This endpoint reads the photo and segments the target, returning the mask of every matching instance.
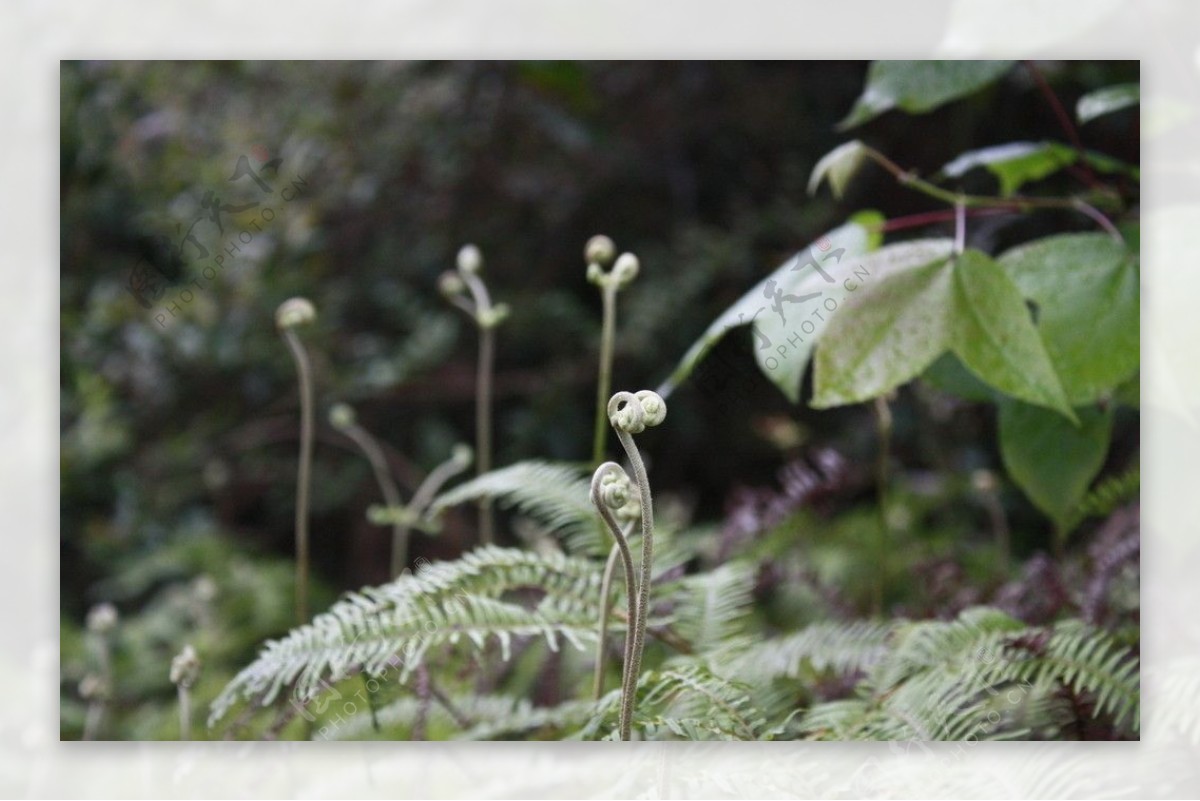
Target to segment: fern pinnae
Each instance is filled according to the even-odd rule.
[[[401,683],[434,647],[469,642],[477,650],[490,640],[499,641],[504,659],[514,637],[539,637],[558,648],[560,638],[580,649],[594,638],[599,576],[592,562],[562,555],[543,555],[492,546],[480,548],[455,561],[423,565],[416,575],[407,572],[387,585],[346,596],[325,613],[281,639],[268,642],[256,660],[235,677],[212,704],[210,726],[236,702],[262,695],[262,705],[270,704],[283,688],[292,685],[295,696],[302,700],[314,697],[325,679],[338,679],[357,666],[373,677],[394,670]],[[539,590],[544,596],[532,609],[507,597],[517,590]]]
[[[565,463],[530,460],[516,463],[464,482],[434,499],[429,508],[429,514],[436,517],[450,507],[487,497],[536,520],[561,538],[564,547],[569,553],[579,556],[597,556],[608,553],[607,535],[589,500],[590,484],[581,469]]]

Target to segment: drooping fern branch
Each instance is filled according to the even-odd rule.
[[[524,461],[491,472],[459,485],[435,499],[430,507],[430,514],[437,514],[449,507],[484,498],[496,500],[503,506],[514,509],[537,520],[550,531],[560,535],[566,552],[579,556],[600,556],[608,554],[610,543],[589,501],[590,483],[582,471],[566,464],[538,461]]]
[[[561,637],[580,649],[595,638],[595,619],[598,614],[599,572],[594,563],[558,554],[542,555],[522,550],[483,547],[455,561],[424,565],[415,575],[407,572],[389,584],[349,594],[310,624],[296,628],[283,639],[267,642],[256,660],[236,676],[211,705],[210,726],[242,699],[268,705],[288,686],[294,699],[303,702],[316,696],[324,681],[340,679],[356,668],[373,677],[396,669],[401,683],[440,646],[467,643],[481,650],[490,639],[500,641],[502,659],[507,660],[514,637],[543,637],[553,650]],[[531,592],[537,596],[532,602],[521,603]]]

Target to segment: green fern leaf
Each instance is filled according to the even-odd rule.
[[[524,461],[490,472],[455,487],[435,499],[430,508],[431,515],[450,507],[484,498],[490,498],[538,520],[552,532],[560,534],[566,550],[576,556],[606,556],[611,543],[590,501],[590,484],[582,470],[565,464],[536,461]]]
[[[391,583],[348,595],[308,625],[296,628],[283,639],[267,642],[257,659],[235,677],[212,704],[209,724],[215,723],[239,700],[259,699],[262,705],[270,704],[285,686],[292,686],[293,699],[303,702],[313,698],[326,680],[335,681],[357,667],[373,677],[396,669],[402,683],[434,647],[468,643],[481,650],[489,640],[499,641],[502,659],[508,660],[511,641],[517,637],[543,637],[552,649],[557,649],[560,637],[580,649],[594,639],[600,576],[595,563],[558,554],[548,555],[488,546],[479,549],[455,561],[426,565],[415,575],[406,573]],[[534,590],[542,596],[531,606],[510,595],[527,596]]]

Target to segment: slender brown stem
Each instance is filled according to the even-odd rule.
[[[864,146],[865,154],[888,172],[902,185],[957,208],[961,205],[965,209],[1000,209],[1014,211],[1028,211],[1038,209],[1053,209],[1072,210],[1084,214],[1094,220],[1111,233],[1115,228],[1095,205],[1074,197],[1069,198],[1016,196],[1004,198],[990,196],[962,194],[945,189],[919,177],[913,172],[905,170],[886,156],[872,148]],[[1093,194],[1092,199],[1098,202],[1103,199],[1105,206],[1120,205],[1119,199],[1107,192]]]
[[[615,281],[606,281],[602,286],[603,318],[594,433],[592,463],[597,466],[604,460],[609,422],[606,409],[611,390],[611,380],[616,320],[616,298],[618,287]]]
[[[884,232],[890,232],[955,220],[957,216],[957,209],[926,212],[892,218],[876,226],[871,226],[872,229]],[[964,208],[964,216],[971,217],[1013,213],[1012,210],[1004,208]]]
[[[943,188],[921,178],[913,172],[905,170],[886,156],[870,147],[864,147],[865,154],[891,174],[901,184],[953,206],[960,202],[967,207],[1003,208],[1023,211],[1033,209],[1078,209],[1076,198],[1014,196],[1005,198],[983,195],[962,194]]]
[[[1022,63],[1034,79],[1056,118],[1060,127],[1077,153],[1082,158],[1084,151],[1083,144],[1076,127],[1056,94],[1043,74],[1032,61],[1026,60]],[[1100,185],[1089,163],[1083,159],[1078,176],[1091,187],[1096,187]]]
[[[343,432],[357,445],[369,462],[386,505],[396,509],[402,505],[400,494],[383,451],[378,442],[368,431],[358,424],[352,424],[344,427]],[[390,576],[394,577],[398,575],[407,562],[408,531],[401,523],[395,522],[392,527],[391,568]]]
[[[636,592],[635,574],[626,534],[620,527],[601,495],[602,480],[607,473],[613,472],[624,473],[619,466],[611,462],[606,462],[596,469],[591,486],[591,500],[614,539],[614,550],[619,556],[623,566],[626,585],[627,617],[622,676],[622,692],[619,728],[622,741],[630,739],[638,667],[635,663],[639,661],[635,656],[636,644],[636,631],[641,620],[640,605],[640,593]],[[602,588],[601,649],[603,646],[603,631],[607,625],[608,591]],[[602,673],[597,679],[597,684],[602,683]],[[619,431],[619,436],[629,436]],[[610,565],[613,560],[610,553]]]
[[[603,573],[600,592],[600,613],[596,654],[593,682],[593,699],[598,700],[602,697],[603,691],[604,668],[606,649],[606,636],[610,614],[610,606],[609,602],[613,577],[619,556],[619,548],[615,543],[609,553]]]
[[[181,683],[177,688],[177,693],[179,710],[180,728],[180,740],[185,741],[190,740],[190,694],[188,688]]]
[[[598,639],[593,686],[593,698],[598,701],[603,693],[603,687],[606,635],[611,611],[610,600],[613,576],[619,558],[625,568],[627,604],[626,634],[622,667],[622,687],[625,686],[625,670],[630,661],[632,642],[630,634],[630,627],[636,620],[636,608],[627,602],[630,597],[636,599],[634,586],[628,583],[633,577],[633,567],[627,543],[632,527],[632,523],[621,533],[623,538],[616,541],[609,553],[602,579],[600,598],[600,616],[598,628]],[[633,613],[635,617],[628,617],[628,613]]]
[[[479,356],[477,368],[476,391],[476,445],[477,475],[483,475],[491,470],[491,414],[495,345],[495,321],[491,320],[492,306],[490,296],[483,281],[471,271],[460,270],[461,277],[472,296],[474,307],[472,314],[479,330]],[[480,516],[480,541],[485,545],[494,543],[494,536],[491,497],[479,498],[478,505]]]
[[[308,621],[309,526],[309,505],[314,422],[313,417],[313,387],[310,363],[302,343],[292,328],[285,328],[282,333],[295,362],[299,378],[301,405],[300,453],[297,480],[297,496],[295,516],[296,566],[295,599],[295,612],[298,624]]]
[[[618,428],[617,436],[628,456],[640,494],[642,536],[641,573],[637,586],[638,592],[632,649],[630,654],[624,695],[628,706],[626,725],[627,729],[630,725],[643,654],[651,591],[653,559],[653,521],[652,500],[646,468],[631,434]]]
[[[491,405],[494,356],[494,327],[488,326],[480,330],[480,350],[477,381],[476,422],[477,436],[477,475],[483,475],[491,470]],[[494,543],[493,519],[491,507],[492,501],[490,496],[485,496],[479,500],[480,524],[480,540],[485,546]]]

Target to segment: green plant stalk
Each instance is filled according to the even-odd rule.
[[[597,466],[604,460],[609,424],[607,412],[607,405],[611,390],[611,380],[616,320],[616,298],[618,287],[615,281],[606,281],[602,286],[602,296],[603,314],[600,357],[598,380],[592,460],[593,465]]]
[[[377,440],[363,427],[355,423],[344,428],[343,432],[357,445],[369,462],[386,505],[390,507],[400,507],[402,503],[399,492],[392,475],[385,456]],[[408,532],[405,527],[398,523],[392,525],[391,572],[392,577],[397,576],[407,562]]]
[[[473,313],[479,332],[479,352],[476,383],[476,443],[477,475],[483,475],[491,470],[491,414],[495,350],[494,325],[485,319],[493,308],[486,287],[479,277],[467,271],[460,270],[460,275],[471,293],[475,304]],[[479,500],[478,505],[480,516],[480,542],[486,545],[494,543],[494,532],[491,498],[484,497]]]
[[[961,203],[965,207],[1005,208],[1023,211],[1034,209],[1065,209],[1078,211],[1093,216],[1083,209],[1083,205],[1099,214],[1096,207],[1078,198],[1050,198],[1019,196],[1005,198],[981,195],[966,195],[945,189],[919,177],[915,173],[905,170],[882,153],[868,146],[864,146],[864,153],[887,171],[902,185],[953,206]],[[1095,198],[1109,208],[1119,208],[1120,200],[1108,193],[1100,193]]]
[[[640,673],[648,616],[652,576],[653,554],[653,521],[652,500],[647,473],[642,459],[631,434],[617,428],[617,436],[628,456],[640,494],[642,538],[641,573],[637,588],[636,618],[631,624],[633,631],[632,647],[626,671],[623,695],[626,735],[623,739],[628,739],[628,731],[631,724],[638,680]]]
[[[84,728],[81,737],[82,741],[90,741],[95,740],[103,719],[105,711],[105,705],[103,701],[99,699],[94,699],[88,703],[85,719]]]
[[[879,442],[879,448],[877,466],[877,499],[880,518],[879,533],[875,549],[875,570],[872,583],[872,614],[877,617],[882,614],[884,585],[886,578],[886,563],[887,549],[890,539],[890,527],[888,518],[887,501],[889,479],[890,445],[893,426],[891,413],[886,398],[877,397],[874,404]]]
[[[428,507],[441,487],[451,478],[465,469],[467,465],[451,457],[434,468],[421,483],[410,501],[408,508],[413,515],[419,517]],[[407,549],[411,528],[411,524],[403,523],[397,527],[400,534],[402,547],[399,551],[393,548],[392,576],[398,576],[407,565]]]
[[[637,618],[633,563],[628,546],[628,538],[632,524],[623,532],[615,527],[615,519],[610,522],[611,512],[602,504],[597,505],[616,541],[610,552],[602,578],[596,661],[593,686],[593,700],[599,700],[603,693],[603,686],[606,636],[610,614],[610,597],[613,577],[618,558],[623,565],[627,600],[627,622],[622,669],[622,689],[627,685],[626,673],[631,663],[632,638],[631,633]],[[628,739],[627,723],[623,713],[620,725],[623,739]]]
[[[314,422],[313,397],[313,386],[310,363],[302,343],[291,327],[282,332],[294,359],[299,378],[301,407],[300,453],[297,480],[297,495],[295,519],[296,565],[295,598],[295,612],[298,624],[304,624],[308,619],[309,529],[309,511]]]
[[[181,682],[177,687],[177,692],[179,709],[180,731],[180,740],[187,741],[191,739],[190,732],[190,693],[187,687]]]
[[[378,733],[381,729],[377,714],[377,703],[374,697],[374,693],[370,689],[367,675],[364,671],[360,676],[362,682],[363,688],[371,718],[373,730]]]

